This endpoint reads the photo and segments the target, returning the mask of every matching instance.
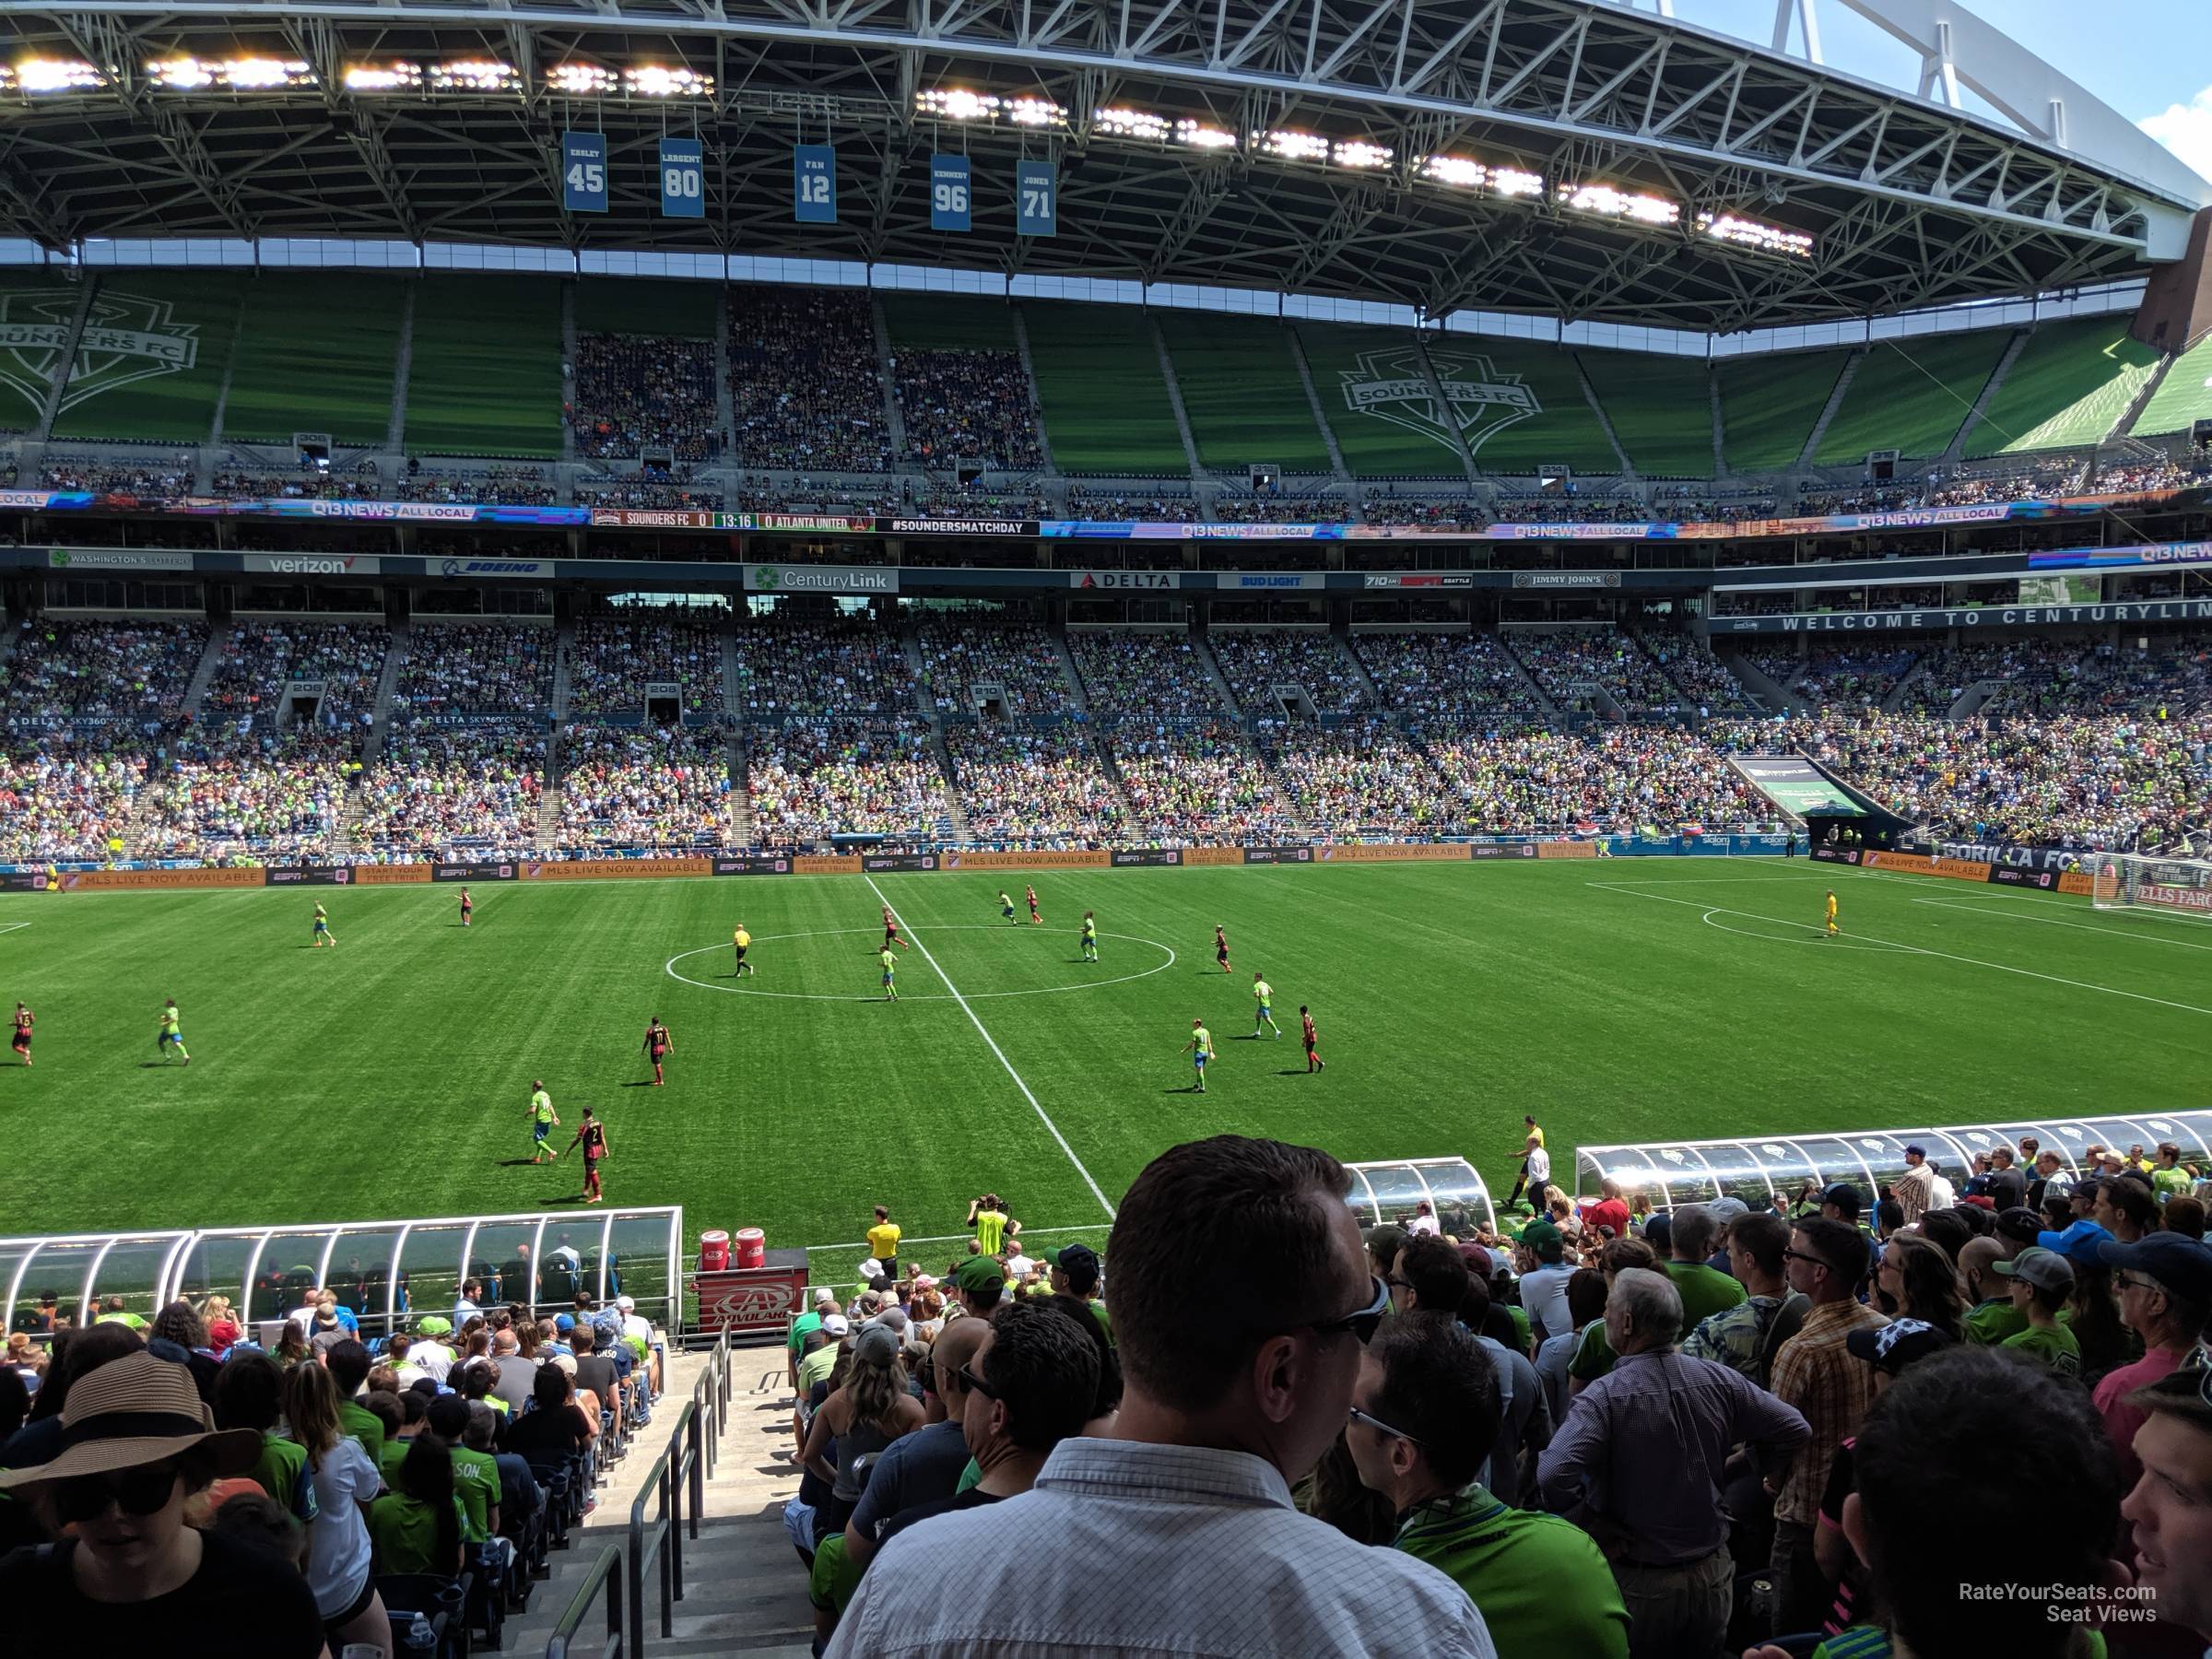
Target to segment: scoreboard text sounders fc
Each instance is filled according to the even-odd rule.
[[[557,174],[563,210],[574,213],[606,213],[618,172],[604,133],[566,130],[560,136]],[[704,218],[707,194],[704,144],[697,138],[660,138],[653,181],[663,218]],[[972,161],[967,155],[940,153],[930,156],[926,200],[932,229],[958,233],[971,232],[979,187]],[[795,222],[830,224],[839,220],[835,146],[800,143],[793,148],[793,216]],[[1056,233],[1057,200],[1056,170],[1050,160],[1017,160],[1006,182],[1018,236],[1050,236]]]

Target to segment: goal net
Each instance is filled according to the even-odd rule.
[[[2212,920],[2212,862],[2106,853],[2084,855],[2091,877],[2093,903],[2097,909],[2123,909],[2142,907]]]

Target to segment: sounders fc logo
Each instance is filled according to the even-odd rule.
[[[104,289],[92,300],[74,361],[69,367],[60,407],[64,411],[125,385],[189,370],[197,362],[197,325],[172,321],[171,302]],[[0,380],[14,388],[34,406],[41,406],[62,363],[78,299],[77,291],[65,288],[0,293]]]
[[[1430,353],[1437,375],[1433,382],[1425,371],[1418,346],[1361,353],[1357,370],[1340,371],[1347,406],[1355,413],[1373,416],[1423,435],[1450,449],[1456,449],[1455,434],[1464,437],[1469,453],[1476,453],[1500,429],[1542,414],[1541,404],[1517,375],[1495,371],[1488,357],[1477,354],[1459,357]],[[1440,384],[1443,401],[1440,406],[1437,393]]]

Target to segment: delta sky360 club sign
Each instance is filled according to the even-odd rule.
[[[175,321],[171,301],[102,288],[90,306],[73,362],[69,365],[59,409],[64,412],[124,386],[192,370],[199,350],[198,325]],[[34,407],[42,406],[59,371],[81,295],[77,288],[61,288],[0,292],[0,381],[17,390]]]

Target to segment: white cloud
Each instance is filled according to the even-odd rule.
[[[2146,133],[2172,151],[2200,176],[2212,181],[2212,85],[2198,91],[2187,104],[2174,103],[2162,112],[2142,119],[2138,124]]]

